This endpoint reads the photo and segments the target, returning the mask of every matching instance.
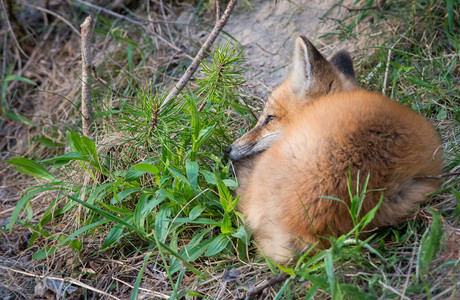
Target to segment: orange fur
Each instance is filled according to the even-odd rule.
[[[240,207],[264,253],[278,261],[282,261],[292,256],[292,251],[301,251],[306,244],[318,241],[318,237],[335,236],[349,232],[354,227],[347,208],[343,203],[320,196],[331,196],[343,200],[350,205],[347,183],[347,175],[351,166],[354,187],[356,184],[356,173],[360,170],[363,185],[365,175],[370,174],[368,190],[384,188],[384,200],[369,228],[373,228],[399,224],[407,218],[425,198],[425,194],[439,189],[439,180],[419,178],[428,175],[438,175],[441,171],[441,153],[438,149],[440,142],[437,134],[433,128],[424,118],[386,97],[365,91],[336,94],[319,99],[292,116],[292,120],[281,139],[261,155],[250,176],[245,193],[241,195]],[[370,192],[366,195],[362,215],[378,204],[380,192]]]
[[[361,217],[378,204],[382,191],[370,191],[383,188],[384,199],[373,221],[367,227],[371,229],[399,224],[408,218],[419,204],[427,200],[424,195],[439,189],[439,180],[423,178],[429,175],[441,174],[442,155],[439,136],[429,122],[421,116],[387,97],[360,89],[340,89],[332,93],[322,93],[308,101],[300,101],[289,80],[274,92],[266,103],[276,116],[276,127],[281,135],[263,151],[255,152],[237,162],[236,174],[244,174],[239,178],[241,185],[237,193],[241,195],[239,206],[254,234],[256,240],[264,254],[279,262],[284,262],[308,245],[321,240],[323,246],[328,246],[326,238],[347,233],[354,227],[347,208],[350,204],[347,175],[351,169],[353,186],[356,187],[358,169],[361,175],[361,186],[370,173],[368,189],[363,205]],[[241,145],[257,143],[257,132],[252,131],[237,141]],[[345,201],[347,206],[341,202],[320,196],[331,196]]]

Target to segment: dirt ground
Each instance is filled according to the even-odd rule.
[[[299,35],[304,35],[312,41],[322,53],[328,56],[334,52],[351,45],[337,44],[333,41],[327,45],[319,41],[318,37],[332,29],[332,22],[326,22],[321,19],[332,6],[335,1],[328,0],[324,1],[312,0],[286,1],[259,1],[250,1],[252,7],[240,7],[235,12],[224,29],[227,33],[244,46],[245,50],[244,54],[247,59],[246,67],[251,69],[244,75],[251,90],[264,98],[277,86],[283,81],[288,71],[295,40]]]

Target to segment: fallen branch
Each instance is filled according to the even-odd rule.
[[[90,72],[92,64],[90,49],[91,26],[92,18],[90,14],[81,25],[81,44],[82,66],[82,99],[81,103],[82,115],[82,131],[84,136],[89,137],[91,136],[89,128],[91,124],[91,99],[90,76]]]
[[[265,289],[270,287],[278,283],[282,282],[286,280],[290,277],[290,275],[283,272],[279,274],[267,281],[263,284],[256,287],[251,288],[247,293],[246,297],[243,299],[248,300],[253,299],[254,296],[256,296],[264,291]]]
[[[167,108],[170,104],[172,100],[185,86],[195,72],[198,68],[206,53],[209,52],[211,46],[219,34],[222,29],[225,25],[233,9],[237,2],[237,0],[230,0],[230,1],[222,15],[218,20],[215,25],[213,29],[205,42],[202,46],[190,65],[187,69],[184,74],[179,81],[168,94],[165,99],[162,103],[160,107],[160,112]],[[216,0],[216,8],[219,12],[220,8],[218,0]]]

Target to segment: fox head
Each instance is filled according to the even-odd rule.
[[[278,140],[289,123],[292,114],[316,99],[327,94],[358,89],[355,79],[351,56],[345,51],[339,51],[329,60],[325,59],[306,37],[301,36],[296,39],[291,74],[269,97],[255,127],[237,140],[226,149],[230,159],[236,161],[263,152]]]

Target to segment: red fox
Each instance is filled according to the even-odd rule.
[[[296,39],[291,76],[270,95],[256,126],[226,149],[233,164],[234,170],[239,182],[237,194],[241,196],[238,207],[252,230],[256,241],[264,254],[278,262],[284,263],[310,245],[320,241],[320,247],[328,247],[327,237],[348,233],[354,226],[348,210],[350,203],[347,178],[351,171],[351,179],[355,187],[358,171],[364,179],[369,173],[369,182],[361,213],[361,217],[378,204],[383,192],[384,197],[375,217],[366,229],[373,229],[399,224],[412,215],[418,204],[425,201],[425,195],[440,188],[440,181],[431,177],[442,173],[442,153],[439,136],[431,124],[421,115],[382,95],[359,88],[355,80],[351,56],[345,51],[338,52],[328,62],[305,36]],[[321,196],[329,196],[343,200],[343,202]]]

